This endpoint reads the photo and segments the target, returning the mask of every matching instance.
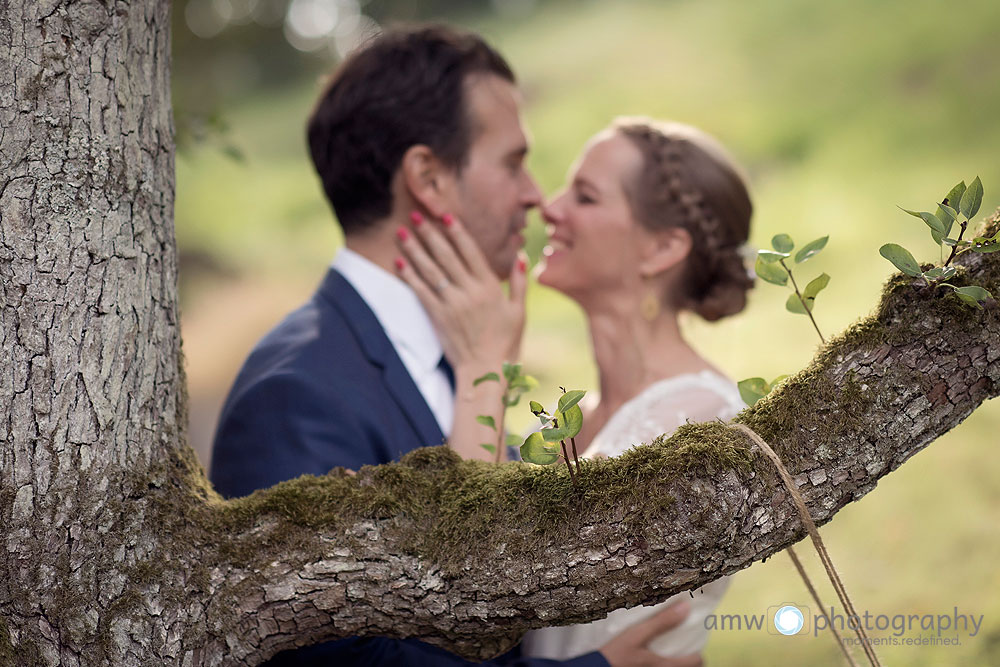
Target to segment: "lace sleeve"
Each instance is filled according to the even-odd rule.
[[[687,422],[700,422],[713,420],[717,418],[730,419],[744,406],[735,387],[728,382],[718,387],[704,381],[700,376],[686,376],[665,380],[652,386],[622,406],[595,437],[585,455],[617,456],[633,446],[650,442],[661,434],[670,434],[679,426]]]

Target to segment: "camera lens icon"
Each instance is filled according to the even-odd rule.
[[[796,607],[792,605],[785,605],[778,609],[774,615],[774,625],[776,630],[782,634],[788,636],[794,635],[801,631],[804,625],[804,614]]]

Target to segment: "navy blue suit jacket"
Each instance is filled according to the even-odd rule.
[[[415,448],[442,444],[445,440],[436,420],[371,309],[349,283],[335,269],[330,269],[313,298],[291,314],[257,344],[242,368],[223,407],[214,443],[211,478],[217,490],[226,497],[240,496],[304,474],[323,475],[336,466],[350,468],[387,463]],[[275,656],[272,665],[329,665],[339,667],[395,665],[402,666],[431,665],[455,666],[472,664],[442,650],[415,640],[376,638],[349,638]],[[491,665],[607,667],[607,662],[597,652],[566,662],[520,658],[516,649]]]

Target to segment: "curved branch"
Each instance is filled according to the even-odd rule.
[[[323,478],[304,477],[226,504],[207,492],[189,493],[204,482],[200,469],[188,461],[173,469],[184,477],[168,504],[167,516],[187,515],[185,549],[195,542],[221,608],[214,636],[205,636],[206,645],[226,642],[222,661],[254,663],[284,648],[350,635],[418,637],[475,660],[509,649],[527,629],[592,620],[620,607],[652,603],[733,573],[798,541],[805,534],[793,505],[770,464],[743,435],[720,423],[684,425],[673,435],[613,459],[586,462],[575,489],[562,468],[462,461],[446,448],[419,449],[395,464],[364,468],[354,477],[336,471]],[[860,499],[888,474],[1000,392],[1000,311],[994,302],[978,312],[962,305],[952,296],[897,274],[888,282],[876,314],[861,320],[821,349],[811,365],[736,418],[770,442],[796,480],[817,524],[823,524],[848,503]],[[1000,269],[988,254],[962,256],[957,284],[973,282],[995,291],[1000,287]]]

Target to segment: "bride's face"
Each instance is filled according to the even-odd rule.
[[[605,131],[592,139],[571,172],[568,185],[541,209],[548,226],[549,242],[544,251],[544,267],[538,276],[538,281],[565,293],[577,300],[585,302],[596,294],[620,291],[630,295],[641,282],[638,266],[641,260],[642,243],[649,234],[634,220],[622,182],[634,177],[642,165],[641,153],[628,139],[617,133]]]

